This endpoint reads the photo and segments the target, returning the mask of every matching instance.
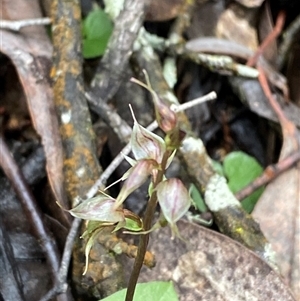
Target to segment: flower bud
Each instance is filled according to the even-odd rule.
[[[171,226],[175,230],[175,224],[182,216],[186,214],[191,204],[191,199],[187,190],[183,184],[180,180],[175,178],[171,178],[158,184],[156,188],[157,194],[157,198],[165,218]]]
[[[177,118],[176,113],[160,100],[160,99],[156,94],[153,96],[154,100],[155,109],[156,119],[160,128],[166,133],[172,131],[176,126],[177,122]]]
[[[176,127],[177,121],[177,116],[176,114],[170,107],[163,103],[163,102],[158,95],[153,89],[151,85],[149,77],[146,71],[144,71],[145,76],[146,80],[146,84],[140,81],[133,78],[133,79],[130,80],[138,84],[146,89],[151,93],[153,100],[153,101],[155,108],[156,119],[160,128],[166,133],[171,131]]]

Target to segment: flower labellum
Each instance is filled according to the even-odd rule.
[[[117,225],[113,232],[114,232],[120,229],[121,228],[134,232],[139,232],[143,230],[143,224],[142,220],[139,216],[132,212],[126,209],[124,209],[125,223],[123,224]]]

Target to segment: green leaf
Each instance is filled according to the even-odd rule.
[[[228,186],[234,194],[246,186],[263,173],[263,167],[252,157],[240,151],[235,151],[237,152],[232,152],[226,156],[223,163],[224,173],[228,180]],[[242,201],[242,205],[245,210],[250,213],[253,209],[256,203],[263,191],[263,187],[253,193]]]
[[[178,301],[178,298],[172,282],[168,282],[156,281],[158,282],[139,283],[137,284],[134,296],[133,301],[143,301],[147,300],[164,301]],[[126,289],[117,292],[108,297],[100,300],[103,301],[125,301]]]
[[[207,211],[207,207],[199,191],[194,184],[191,184],[189,190],[190,195],[193,201],[193,204],[196,208],[198,210],[201,212],[205,212]]]
[[[107,46],[108,39],[107,41],[106,41],[102,39],[84,39],[83,42],[83,56],[85,59],[89,59],[97,57],[103,55]]]
[[[224,176],[224,174],[223,167],[221,163],[215,160],[212,160],[212,165],[215,172],[222,176]]]
[[[93,58],[102,55],[105,51],[106,48],[113,29],[113,25],[107,14],[101,9],[96,9],[91,12],[86,18],[83,22],[83,54],[84,58]]]

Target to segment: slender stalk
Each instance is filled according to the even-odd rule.
[[[134,295],[135,289],[140,272],[141,268],[142,268],[144,259],[147,249],[150,233],[146,234],[140,235],[140,237],[137,256],[136,256],[133,268],[128,285],[125,301],[132,301]],[[145,212],[143,221],[144,227],[144,231],[148,231],[151,227],[151,226],[156,208],[157,204],[157,195],[155,190],[151,196],[148,202]],[[154,188],[162,181],[166,166],[167,161],[171,153],[167,151],[164,156],[162,162],[161,170],[159,170],[155,181],[153,186]]]

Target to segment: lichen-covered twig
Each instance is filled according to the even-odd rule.
[[[197,54],[205,53],[210,54],[224,55],[241,59],[248,60],[256,54],[253,51],[244,46],[233,41],[211,37],[203,37],[194,39],[187,42],[183,51],[188,58],[194,60],[201,62],[200,57],[198,58]],[[265,72],[268,78],[272,84],[282,90],[284,95],[288,98],[288,91],[285,77],[279,73],[261,56],[257,60],[257,65],[261,67]],[[237,66],[236,64],[230,65],[231,63],[227,65],[228,72],[235,72]],[[252,69],[247,69],[247,66],[241,64],[240,67],[251,72],[252,75]],[[254,77],[259,76],[257,71],[255,75]]]
[[[51,73],[53,84],[54,97],[56,109],[60,123],[60,132],[62,137],[64,150],[64,171],[66,188],[69,199],[72,203],[72,208],[78,196],[83,197],[86,193],[91,185],[99,176],[101,170],[96,153],[93,130],[89,111],[84,92],[82,64],[82,58],[80,54],[81,43],[80,28],[81,20],[80,5],[78,0],[72,2],[61,0],[55,0],[52,5],[53,33],[53,43],[54,47],[53,62]]]
[[[197,188],[201,191],[205,191],[205,202],[209,209],[213,214],[215,222],[223,233],[236,240],[255,252],[274,267],[275,263],[274,254],[269,244],[260,230],[259,225],[243,209],[238,201],[228,187],[225,178],[217,174],[213,169],[211,161],[205,150],[203,143],[199,138],[189,137],[184,140],[180,149],[187,170]]]
[[[0,20],[0,28],[3,29],[8,29],[14,31],[18,31],[22,28],[27,26],[40,25],[47,25],[51,24],[51,19],[49,18],[37,18],[35,19],[28,19],[12,21],[8,20]]]
[[[52,2],[53,38],[54,54],[51,75],[54,83],[53,87],[56,109],[60,123],[60,132],[62,137],[64,150],[64,166],[65,186],[69,200],[73,207],[77,205],[78,197],[83,198],[95,180],[99,177],[101,170],[97,156],[90,114],[87,102],[84,93],[81,47],[81,13],[79,0],[70,1],[60,0],[55,0]],[[81,221],[75,220],[72,225],[71,231],[68,236],[60,271],[60,282],[58,287],[53,290],[57,292],[66,286],[65,278],[68,270],[71,254],[81,254],[80,242],[73,247],[73,244]],[[84,280],[82,277],[81,262],[74,260],[73,269],[73,282],[79,287]],[[46,297],[52,295],[50,291]]]

